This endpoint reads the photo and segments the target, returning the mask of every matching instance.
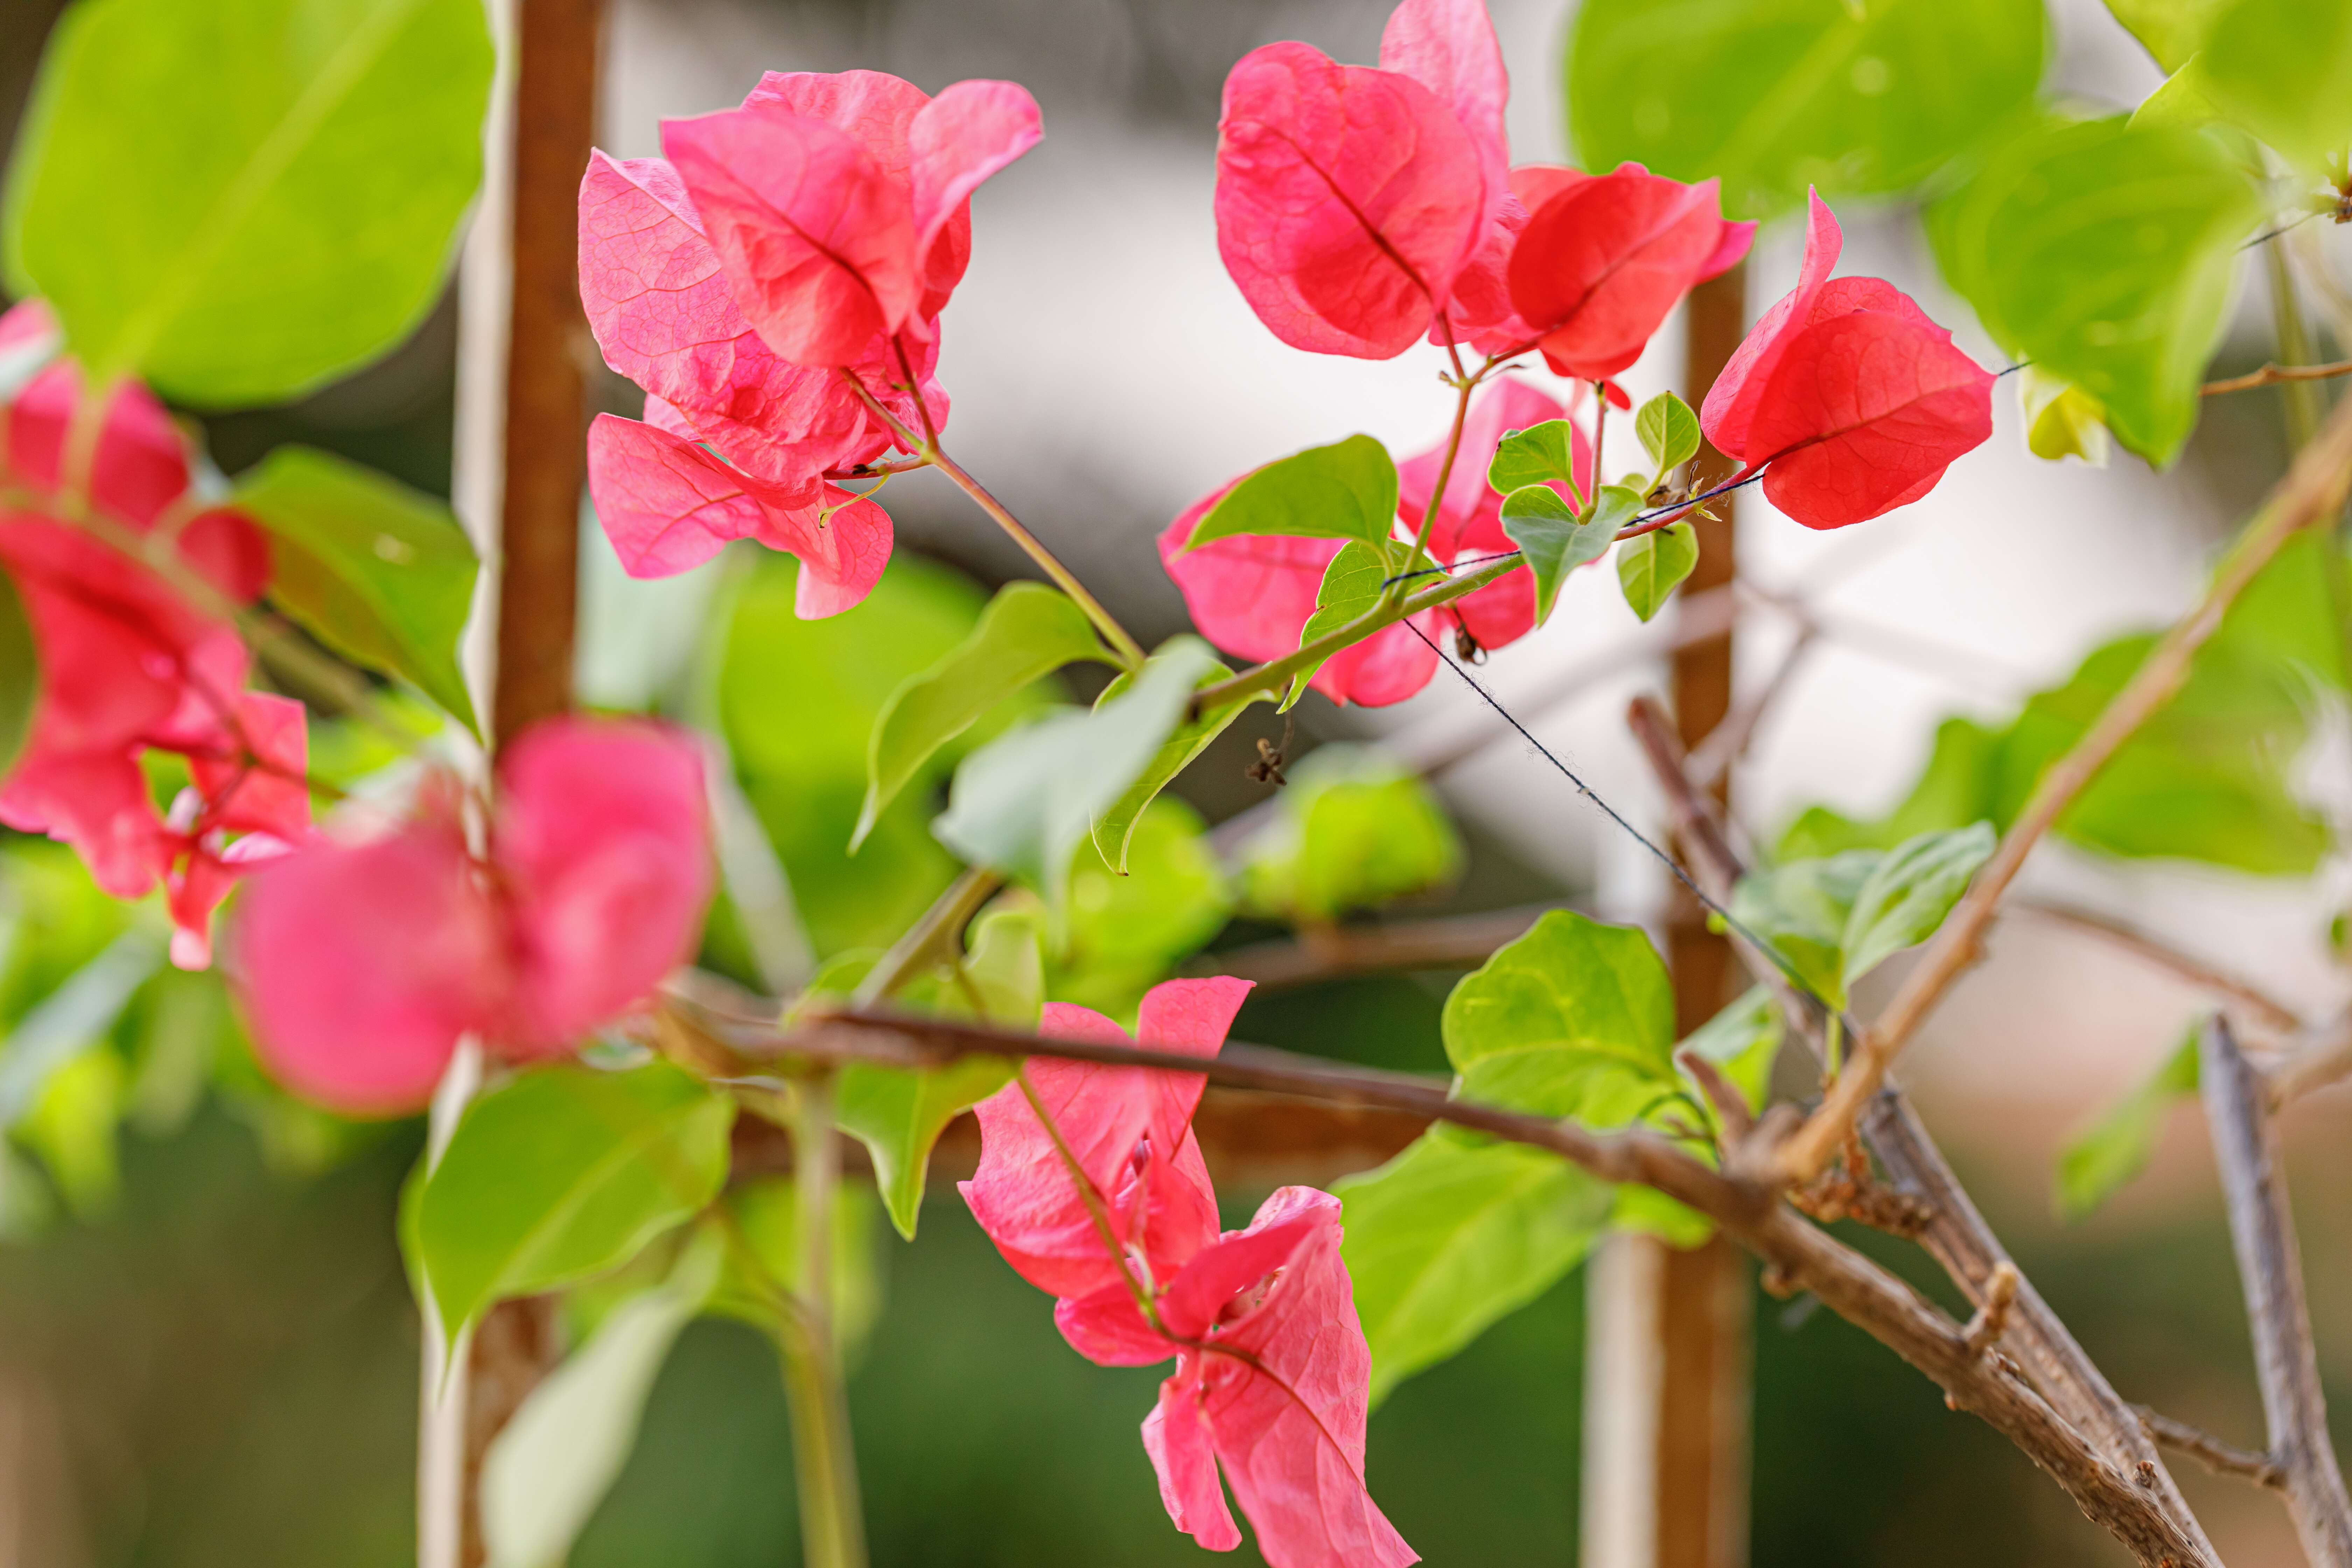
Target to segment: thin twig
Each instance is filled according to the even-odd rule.
[[[1783,1170],[1793,1184],[1808,1180],[1835,1154],[1883,1080],[1889,1066],[1954,980],[1971,963],[2003,894],[2032,850],[2120,748],[2186,682],[2195,653],[2216,630],[2231,604],[2284,545],[2305,527],[2337,513],[2352,474],[2352,399],[2328,419],[2320,436],[2305,447],[2223,560],[2199,604],[2163,637],[2078,742],[2045,772],[1993,856],[1907,974],[1892,1003],[1864,1035],[1821,1108],[1782,1149]]]
[[[813,1063],[871,1060],[911,1068],[935,1067],[970,1054],[1033,1055],[1191,1074],[1224,1085],[1411,1111],[1559,1154],[1608,1181],[1647,1184],[1705,1214],[1765,1261],[1776,1280],[1812,1293],[1942,1385],[1951,1406],[1978,1414],[2053,1476],[2084,1512],[2124,1543],[2147,1568],[2219,1568],[2201,1539],[2170,1518],[2155,1492],[2103,1457],[2002,1359],[1972,1352],[1961,1326],[1885,1268],[1805,1221],[1758,1185],[1706,1165],[1664,1138],[1641,1130],[1597,1134],[1576,1124],[1453,1099],[1440,1080],[1342,1065],[1261,1047],[1230,1045],[1213,1058],[1077,1040],[1044,1039],[938,1018],[844,1013],[814,1016],[793,1030],[705,1015],[677,1020],[749,1067],[784,1057]]]
[[[2288,1510],[2312,1568],[2352,1568],[2352,1504],[2330,1439],[2299,1258],[2266,1086],[2240,1048],[2225,1016],[2216,1014],[2200,1035],[2200,1080],[2243,1289],[2267,1424],[2269,1451],[2281,1469]]]
[[[2326,1021],[2303,1030],[2292,1044],[2287,1055],[2265,1072],[2273,1108],[2280,1107],[2306,1093],[2352,1076],[2352,1007],[2347,1007]]]
[[[2005,1260],[1996,1266],[1990,1277],[1984,1300],[1966,1326],[1965,1338],[1972,1352],[1983,1355],[2001,1338],[2022,1277],[2013,1263]]]
[[[2079,907],[2029,898],[2012,900],[2012,908],[2047,921],[2096,935],[2124,948],[2214,995],[2237,1003],[2268,1026],[2284,1031],[2298,1031],[2305,1026],[2298,1014],[2250,983],[2231,974],[2209,962],[2124,922]]]
[[[1265,988],[1282,988],[1364,974],[1408,970],[1473,969],[1525,932],[1549,910],[1569,906],[1547,904],[1423,920],[1304,929],[1296,940],[1265,942],[1200,955],[1186,966],[1187,973],[1245,978]]]
[[[2003,1347],[2022,1363],[2046,1398],[2112,1464],[2142,1475],[2153,1465],[2154,1495],[2177,1527],[2200,1543],[2200,1561],[2212,1562],[2212,1549],[2136,1415],[2030,1282],[2022,1278],[2006,1327]],[[1984,1304],[1994,1272],[2011,1260],[1901,1091],[1890,1083],[1876,1097],[1860,1124],[1864,1137],[1894,1184],[1929,1215],[1916,1237],[1972,1303]],[[1709,799],[1688,778],[1672,721],[1653,700],[1636,700],[1628,719],[1665,797],[1676,840],[1685,846],[1694,872],[1717,900],[1727,900],[1744,867],[1731,848]],[[1771,989],[1794,1031],[1820,1062],[1827,1063],[1824,1020],[1816,1007],[1789,986],[1779,970],[1732,932],[1732,944],[1753,977]]]
[[[2319,381],[2352,374],[2352,359],[2313,365],[2285,365],[2271,363],[2252,373],[2206,383],[2200,390],[2207,396],[2234,393],[2279,384]]]
[[[2192,1457],[2212,1473],[2242,1477],[2262,1487],[2283,1490],[2285,1473],[2270,1455],[2239,1449],[2227,1445],[2200,1429],[2164,1415],[2146,1405],[2134,1406],[2150,1436],[2165,1447]]]
[[[900,443],[946,476],[963,491],[1080,607],[1130,671],[1145,662],[1143,649],[1070,570],[971,474],[946,454],[931,433],[919,434],[901,422],[864,384],[854,372],[844,366],[839,373],[852,391],[893,430]],[[919,387],[914,393],[928,430],[931,417]]]

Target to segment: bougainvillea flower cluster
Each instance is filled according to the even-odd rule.
[[[840,74],[769,73],[739,109],[664,124],[665,161],[593,158],[580,195],[580,282],[591,326],[609,364],[647,393],[644,422],[601,416],[590,431],[589,479],[599,517],[625,568],[636,576],[667,576],[707,561],[732,539],[751,538],[801,558],[797,608],[805,617],[834,614],[859,603],[879,577],[893,546],[887,514],[839,483],[908,442],[891,422],[919,433],[944,426],[949,403],[934,379],[940,314],[970,260],[971,191],[1039,141],[1041,117],[1027,91],[1005,81],[961,81],[933,98],[892,75],[855,70]],[[887,420],[858,394],[860,385],[889,412]]]
[[[1232,1551],[1242,1540],[1218,1482],[1221,1470],[1271,1568],[1399,1568],[1418,1559],[1368,1496],[1363,1473],[1370,1357],[1340,1253],[1340,1204],[1328,1194],[1296,1186],[1275,1192],[1245,1229],[1220,1234],[1215,1195],[1190,1123],[1204,1085],[1197,1075],[1031,1058],[1024,1076],[976,1108],[984,1142],[976,1175],[960,1187],[979,1223],[1022,1278],[1057,1296],[1055,1321],[1076,1350],[1103,1366],[1176,1363],[1141,1430],[1171,1519],[1206,1548]],[[1146,1047],[1208,1058],[1220,1049],[1249,983],[1222,978],[1165,982],[1145,994],[1136,1037]],[[1055,1038],[1130,1044],[1114,1022],[1083,1007],[1048,1004],[1039,1032]]]
[[[1221,118],[1215,205],[1221,258],[1244,297],[1277,338],[1302,350],[1390,358],[1423,337],[1508,356],[1540,347],[1558,374],[1598,380],[1628,367],[1685,291],[1743,258],[1755,225],[1723,220],[1716,181],[1687,186],[1628,163],[1602,177],[1546,165],[1510,169],[1503,121],[1509,83],[1481,0],[1406,0],[1390,17],[1377,68],[1339,65],[1303,42],[1271,43],[1243,58],[1227,79]]]
[[[1185,548],[1199,522],[1237,479],[1197,501],[1163,530],[1158,542],[1164,567],[1183,594],[1194,623],[1211,641],[1236,657],[1255,660],[1276,658],[1297,649],[1339,540],[1238,534],[1189,551]],[[1536,608],[1531,578],[1521,570],[1440,610],[1425,611],[1336,654],[1319,669],[1311,685],[1334,701],[1374,707],[1401,701],[1420,691],[1434,676],[1443,632],[1457,626],[1483,649],[1504,647],[1533,628]],[[1504,435],[1568,415],[1559,400],[1526,383],[1506,375],[1484,389],[1473,403],[1429,539],[1430,554],[1440,562],[1468,561],[1516,549],[1500,526],[1501,496],[1488,484],[1487,470]],[[1399,538],[1410,542],[1420,531],[1446,448],[1444,438],[1399,464]],[[1583,428],[1573,426],[1573,468],[1581,494],[1591,494],[1592,450]]]
[[[1766,311],[1717,378],[1701,407],[1703,429],[1718,450],[1764,473],[1764,494],[1778,509],[1808,528],[1830,529],[1864,521],[1927,494],[1951,462],[1990,437],[1991,375],[1953,344],[1950,331],[1937,325],[1910,298],[1880,279],[1830,279],[1842,247],[1841,226],[1816,192],[1810,197],[1808,241],[1797,287]]]
[[[712,886],[700,752],[684,734],[647,722],[562,718],[534,725],[500,753],[486,854],[469,852],[458,790],[437,776],[424,792],[415,818],[382,836],[356,840],[322,837],[263,867],[245,893],[236,921],[235,975],[260,1054],[281,1082],[329,1106],[363,1115],[414,1110],[427,1100],[463,1035],[476,1034],[501,1058],[527,1061],[568,1052],[593,1029],[640,1005],[666,973],[689,956]]]
[[[163,885],[174,925],[173,961],[194,969],[210,962],[209,917],[241,871],[310,833],[306,722],[299,702],[244,689],[250,661],[237,629],[215,611],[257,600],[270,577],[267,542],[250,519],[204,501],[194,488],[187,445],[160,402],[135,382],[116,386],[99,419],[82,496],[67,472],[69,433],[88,395],[79,365],[58,357],[31,376],[0,414],[0,561],[26,605],[41,675],[26,749],[0,788],[0,823],[73,844],[105,892],[130,900]],[[181,754],[192,780],[165,814],[159,812],[142,759],[150,751]],[[0,318],[0,347],[55,337],[46,307],[29,300]],[[188,591],[200,585],[209,605],[199,606]]]

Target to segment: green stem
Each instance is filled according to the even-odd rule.
[[[1375,609],[1330,633],[1305,644],[1295,652],[1200,689],[1193,698],[1193,712],[1205,713],[1259,693],[1283,689],[1295,674],[1412,615],[1453,602],[1484,587],[1524,563],[1516,553],[1490,563],[1397,602],[1384,597]]]
[[[829,1073],[796,1083],[793,1132],[799,1250],[794,1313],[779,1314],[779,1338],[790,1412],[806,1568],[865,1568],[866,1554],[854,1450],[832,1317],[830,1289],[834,1212],[838,1155],[833,1127],[832,1078]]]
[[[105,425],[105,416],[121,383],[113,377],[93,384],[86,374],[65,433],[59,468],[59,494],[62,509],[77,521],[93,510],[93,486],[95,464]]]
[[[1491,360],[1475,375],[1463,375],[1458,353],[1449,345],[1449,354],[1453,354],[1458,390],[1457,402],[1439,469],[1414,540],[1413,550],[1408,563],[1414,565],[1424,560],[1438,564],[1427,553],[1427,545],[1442,510],[1444,494],[1459,451],[1473,391],[1493,363]],[[1400,602],[1407,595],[1406,583],[1401,579],[1383,595],[1383,600]]]
[[[961,957],[961,936],[972,918],[1003,884],[1003,877],[988,868],[971,867],[963,871],[877,963],[854,993],[851,1005],[861,1010],[885,1000],[927,968]]]
[[[978,480],[940,447],[935,437],[912,431],[875,397],[855,373],[844,367],[840,374],[860,399],[898,435],[901,442],[958,486],[1081,608],[1129,670],[1139,669],[1146,660],[1142,648],[1069,570]]]
[[[2276,345],[2276,362],[2284,368],[2308,367],[2316,362],[2313,341],[2302,310],[2285,251],[2275,240],[2263,247],[2270,286]],[[2285,416],[2290,451],[2299,451],[2315,434],[2323,413],[2321,389],[2315,381],[2299,378],[2282,381],[2279,384]]]

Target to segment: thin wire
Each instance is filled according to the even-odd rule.
[[[2289,223],[2255,237],[2240,247],[2240,250],[2249,249],[2286,234],[2316,217],[2327,216],[2332,209],[2315,209]]]
[[[1834,1012],[1773,946],[1708,896],[1669,852],[1639,830],[1528,731],[1478,680],[1458,664],[1444,658],[1437,644],[1409,619],[1401,622],[1425,644],[1530,746],[1620,827],[1665,867],[1706,910],[1723,921],[1780,970],[1792,987],[1828,1012]]]

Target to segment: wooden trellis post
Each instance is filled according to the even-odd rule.
[[[1751,1292],[1745,1260],[1720,1237],[1696,1249],[1679,1251],[1646,1236],[1614,1237],[1594,1260],[1590,1279],[1583,1500],[1583,1568],[1742,1568],[1747,1560]],[[1688,1034],[1728,1002],[1735,959],[1726,941],[1706,930],[1703,909],[1677,884],[1667,920],[1667,955],[1675,984],[1677,1034]],[[1687,303],[1684,394],[1696,407],[1738,343],[1746,326],[1744,265],[1696,288]],[[1728,620],[1721,636],[1676,648],[1670,664],[1670,688],[1681,740],[1693,748],[1730,714],[1733,637]],[[1733,495],[1715,501],[1716,519],[1696,521],[1701,556],[1683,597],[1731,583],[1736,573]],[[1711,447],[1704,449],[1700,470],[1713,476],[1725,467]],[[1727,790],[1728,768],[1716,785],[1719,799]]]

